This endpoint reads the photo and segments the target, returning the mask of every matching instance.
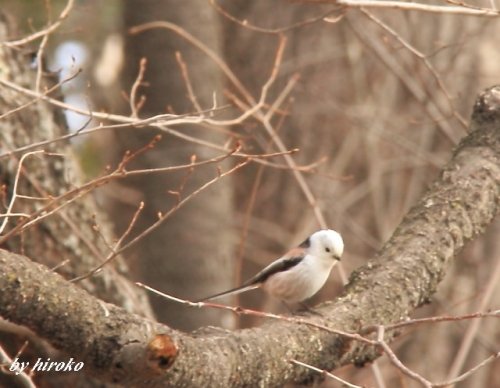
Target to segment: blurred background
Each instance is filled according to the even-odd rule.
[[[130,115],[130,91],[139,73],[141,59],[146,57],[145,72],[136,96],[145,96],[138,116],[143,118],[165,113],[192,114],[218,106],[211,117],[218,121],[234,118],[249,108],[245,96],[216,61],[193,43],[198,40],[227,65],[247,93],[257,102],[274,68],[278,74],[267,92],[265,112],[278,100],[279,105],[268,123],[287,149],[300,149],[292,156],[297,168],[291,169],[282,156],[266,160],[270,163],[252,163],[211,185],[125,254],[133,270],[133,278],[169,294],[193,300],[233,287],[321,227],[321,219],[344,236],[346,249],[342,265],[346,275],[375,255],[406,213],[450,158],[454,147],[467,132],[467,123],[476,95],[484,88],[500,83],[500,22],[495,18],[411,12],[392,9],[347,11],[326,2],[219,0],[214,4],[205,0],[76,1],[67,21],[49,40],[45,52],[48,69],[63,79],[80,67],[83,73],[63,86],[64,101],[84,109]],[[500,331],[497,319],[423,325],[405,332],[391,345],[405,365],[433,381],[442,381],[472,367],[500,348]],[[137,236],[179,201],[218,175],[217,165],[207,165],[196,169],[138,176],[111,183],[93,192],[103,213],[108,214],[118,237],[125,231],[140,201],[146,205],[130,237]],[[451,267],[430,305],[416,311],[413,316],[455,315],[500,308],[500,270],[499,221],[465,249]],[[240,142],[246,154],[280,152],[261,116],[251,115],[235,125],[193,124],[174,128],[185,137],[163,134],[157,145],[134,160],[129,167],[144,169],[179,165],[220,155],[223,148]],[[159,131],[154,128],[127,128],[74,138],[72,142],[87,180],[103,173],[106,165],[117,165],[127,150],[136,150],[148,144]],[[188,332],[209,325],[233,328],[253,326],[262,323],[255,317],[238,318],[218,310],[189,308],[152,296],[151,301],[159,321]],[[21,36],[42,28],[59,15],[66,1],[0,1],[0,6],[15,18]],[[281,304],[258,290],[225,302],[272,312],[283,312]],[[478,371],[458,387],[500,387],[500,369],[497,361]],[[378,362],[386,387],[417,386],[392,366],[384,355]],[[347,367],[335,373],[358,385],[376,386],[372,369]],[[336,268],[328,283],[311,303],[332,299],[342,290],[342,278]],[[129,28],[157,20],[170,21],[183,30],[156,28],[131,35]],[[70,131],[96,124],[86,117],[66,112]],[[225,172],[242,159],[234,157],[217,164]],[[320,216],[314,210],[304,192],[304,184],[313,195]],[[280,48],[284,52],[277,68],[274,64]],[[477,2],[477,6],[491,6],[485,2]]]

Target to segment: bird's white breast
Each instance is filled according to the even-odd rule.
[[[288,303],[294,303],[303,301],[311,297],[319,291],[325,283],[335,263],[333,259],[320,259],[307,254],[302,261],[294,267],[290,269],[273,275],[264,283],[263,288],[272,295]]]

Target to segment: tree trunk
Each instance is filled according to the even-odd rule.
[[[180,53],[187,67],[196,97],[203,110],[212,107],[213,92],[217,92],[220,104],[222,85],[219,70],[210,59],[174,33],[164,30],[154,30],[135,35],[128,34],[127,28],[149,21],[166,19],[188,30],[218,52],[219,36],[214,10],[203,0],[184,2],[174,1],[146,1],[126,0],[124,4],[126,47],[126,60],[123,78],[123,90],[129,91],[138,74],[141,58],[147,59],[144,81],[147,85],[140,88],[138,94],[147,97],[139,115],[147,117],[163,113],[170,109],[180,114],[197,111],[188,97],[187,87],[176,59],[176,52]],[[197,299],[233,286],[234,269],[232,224],[233,212],[231,178],[225,178],[195,198],[152,234],[141,241],[128,255],[132,257],[140,257],[139,265],[145,282],[151,286],[178,297]],[[189,193],[217,175],[216,166],[196,168],[192,173],[181,172],[135,178],[125,181],[126,187],[141,191],[146,210],[138,222],[137,231],[143,230],[156,221],[158,212],[165,212],[177,203],[178,197],[167,192],[181,190],[180,198],[186,197]],[[201,159],[215,157],[215,151],[176,138],[164,136],[157,146],[133,163],[136,168],[148,168],[189,163],[192,154]],[[205,325],[233,326],[234,319],[223,311],[199,312],[153,297],[152,302],[159,320],[175,327],[190,330]],[[151,140],[157,132],[132,130],[116,132],[111,147],[116,161],[120,160],[125,151],[139,148]],[[135,208],[126,202],[114,201],[110,208],[117,230],[123,230]],[[216,130],[184,126],[180,131],[223,145],[227,136]]]

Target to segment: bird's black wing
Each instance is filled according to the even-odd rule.
[[[287,270],[297,265],[304,259],[304,255],[301,249],[296,248],[280,259],[277,260],[266,267],[261,271],[240,286],[196,301],[196,302],[200,302],[221,297],[227,295],[240,293],[260,287],[271,275]]]
[[[303,248],[309,248],[311,244],[310,240],[310,236],[306,238],[298,247]]]
[[[258,273],[253,277],[244,283],[244,286],[247,286],[256,284],[260,284],[264,282],[271,276],[275,274],[280,272],[285,271],[299,264],[305,257],[301,255],[302,256],[288,257],[277,260],[266,267]]]

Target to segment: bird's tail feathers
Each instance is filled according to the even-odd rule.
[[[255,289],[260,287],[262,285],[259,283],[255,284],[245,285],[216,294],[196,301],[197,302],[204,302],[213,299],[219,298],[224,296],[233,295],[239,294],[247,291]]]

